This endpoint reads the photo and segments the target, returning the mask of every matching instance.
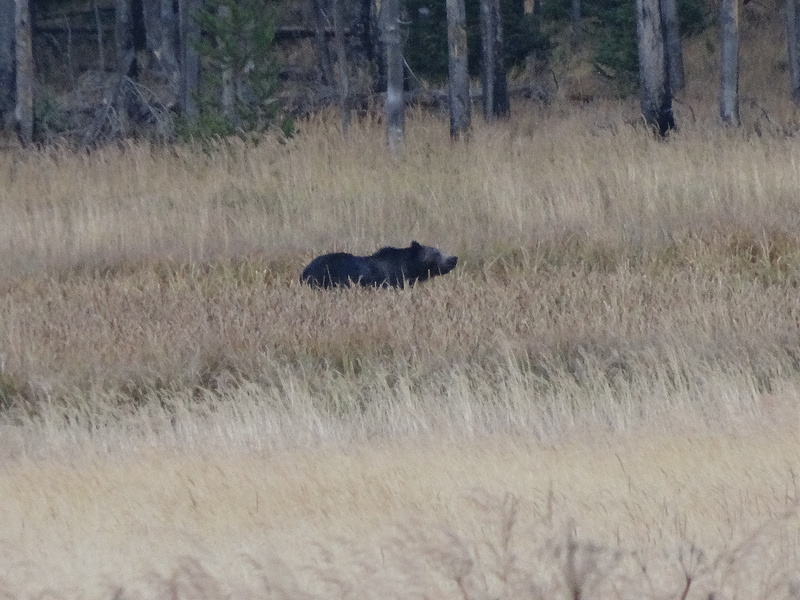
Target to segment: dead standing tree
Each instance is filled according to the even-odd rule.
[[[660,0],[636,0],[640,88],[640,99],[642,115],[648,125],[656,129],[663,137],[676,126],[672,108],[672,95],[669,78],[664,29],[662,25]]]
[[[571,28],[570,45],[573,52],[580,49],[582,40],[581,29],[582,17],[581,0],[572,0],[570,14]]]
[[[14,2],[6,1],[0,3],[0,130],[12,127],[16,93],[14,89],[15,83],[15,16],[16,6]]]
[[[179,95],[180,83],[180,69],[177,44],[178,36],[178,24],[172,0],[142,0],[142,11],[146,32],[147,46],[157,61],[159,73],[167,82],[171,97],[168,104],[172,105]]]
[[[471,123],[471,106],[469,85],[465,6],[464,0],[446,0],[447,22],[448,26],[449,70],[450,137],[454,140],[462,139],[467,136]]]
[[[16,0],[15,20],[16,54],[16,98],[15,119],[19,139],[22,145],[26,146],[32,143],[33,135],[33,100],[34,76],[34,65],[32,53],[31,26],[28,0]]]
[[[790,91],[792,99],[796,104],[800,105],[800,0],[785,0],[787,40],[788,64]]]
[[[674,94],[683,89],[685,84],[685,77],[677,11],[676,0],[660,0],[660,4],[662,27],[664,32],[667,67],[671,93]]]
[[[313,16],[314,30],[314,37],[319,64],[321,83],[325,86],[332,86],[334,81],[331,58],[326,37],[326,18],[323,4],[323,0],[311,0]]]
[[[200,29],[195,18],[200,4],[199,0],[179,0],[179,26],[181,51],[180,104],[182,113],[187,123],[195,126],[199,117],[199,110],[197,99],[199,93],[200,73],[200,56],[197,47],[200,36]]]
[[[337,74],[338,92],[341,115],[342,132],[346,134],[349,128],[351,119],[350,109],[349,86],[349,69],[343,19],[344,21],[342,6],[344,0],[332,0],[333,4],[333,16],[335,37],[337,58]]]
[[[386,71],[387,87],[385,105],[385,110],[387,122],[387,140],[390,150],[394,155],[402,152],[404,141],[404,110],[403,81],[404,65],[400,24],[400,0],[383,0],[381,5],[383,38],[386,51]]]
[[[126,78],[134,76],[135,66],[135,53],[133,37],[133,17],[131,7],[131,0],[115,0],[115,37],[117,50],[118,72],[119,81],[113,101],[114,107],[116,111],[121,135],[125,137],[128,133],[128,95],[126,91]]]
[[[510,113],[507,84],[507,80],[503,55],[502,23],[500,9],[500,0],[481,0],[480,5],[481,36],[482,46],[482,62],[481,79],[483,99],[483,113],[485,121],[491,121],[499,117],[508,117]]]
[[[740,122],[739,113],[739,97],[738,90],[739,68],[739,34],[738,11],[738,0],[722,0],[720,11],[721,59],[720,117],[723,124],[731,126],[739,126]]]

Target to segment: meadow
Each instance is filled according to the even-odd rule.
[[[469,144],[448,144],[445,120],[413,111],[401,159],[386,152],[381,122],[365,117],[343,139],[330,115],[300,123],[295,139],[164,148],[132,143],[79,155],[56,149],[0,154],[0,594],[8,598],[493,598],[800,598],[800,536],[797,477],[800,466],[800,163],[796,137],[751,114],[742,130],[724,130],[701,117],[662,142],[637,123],[635,106],[620,100],[587,107],[520,105],[512,123],[476,124]],[[318,253],[340,250],[363,254],[416,240],[460,256],[454,273],[406,290],[311,290],[297,280],[304,265]]]

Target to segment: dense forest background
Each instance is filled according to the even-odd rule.
[[[37,143],[63,142],[85,148],[106,140],[132,136],[163,140],[259,132],[274,127],[291,136],[296,119],[337,105],[343,78],[347,84],[349,108],[357,115],[380,113],[386,86],[380,0],[29,0],[30,68],[32,108],[30,137]],[[509,96],[548,103],[556,101],[585,102],[636,95],[639,83],[635,0],[502,0],[501,5],[503,65],[509,79]],[[447,109],[448,48],[446,3],[429,0],[406,0],[401,7],[405,100],[435,110]],[[772,91],[788,95],[789,81],[785,22],[791,1],[755,0],[741,4],[742,43],[754,40],[771,59],[764,75],[770,77]],[[15,15],[15,2],[5,1],[0,16],[0,120],[7,144],[20,126],[19,104],[20,14]],[[678,0],[677,9],[681,41],[697,49],[687,60],[718,62],[719,0]],[[465,0],[469,74],[475,81],[481,69],[480,0]],[[742,68],[765,69],[765,64],[744,58]],[[702,83],[714,90],[719,77],[716,71]],[[472,101],[480,99],[480,86],[472,85]]]

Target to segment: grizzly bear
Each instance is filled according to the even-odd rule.
[[[311,261],[301,274],[301,281],[313,287],[325,288],[358,284],[363,286],[396,287],[403,288],[407,282],[410,286],[419,281],[447,273],[454,269],[457,263],[457,257],[444,255],[436,248],[425,246],[413,241],[408,248],[385,247],[370,256],[357,256],[347,253],[333,253],[320,256]]]

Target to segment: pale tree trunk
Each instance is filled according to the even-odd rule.
[[[14,18],[16,37],[16,98],[15,119],[19,139],[22,145],[26,146],[32,143],[33,135],[33,105],[34,67],[32,52],[31,26],[28,0],[16,0],[15,20]]]
[[[338,93],[340,106],[342,127],[343,133],[347,133],[350,125],[351,117],[350,110],[348,64],[346,44],[343,21],[342,6],[343,0],[332,0],[333,4],[333,15],[337,57],[338,85]]]
[[[381,91],[386,89],[386,68],[387,64],[385,59],[386,55],[385,42],[383,34],[385,29],[385,12],[381,8],[382,4],[381,0],[364,0],[370,4],[370,19],[373,61],[376,67],[376,74],[373,82],[374,90]]]
[[[571,47],[573,51],[579,50],[581,43],[581,0],[572,0],[571,5]]]
[[[685,76],[683,62],[682,50],[677,12],[676,0],[660,0],[662,27],[664,32],[668,74],[671,93],[674,94],[683,89],[685,82]]]
[[[449,66],[450,137],[457,140],[467,136],[471,123],[471,105],[470,101],[467,48],[466,23],[464,0],[446,0],[448,28]]]
[[[101,72],[104,72],[106,68],[105,53],[103,37],[103,28],[97,3],[97,0],[93,0],[92,4],[94,13],[98,47],[98,67]]]
[[[235,97],[233,72],[230,66],[226,66],[222,68],[221,77],[221,83],[220,102],[222,113],[228,124],[232,127],[236,127],[235,117],[234,102]]]
[[[170,81],[173,92],[177,98],[179,91],[180,72],[178,58],[178,20],[174,8],[173,0],[161,0],[161,17],[162,23],[160,51],[160,60]]]
[[[669,83],[666,59],[665,43],[661,21],[659,0],[636,0],[640,88],[640,99],[642,114],[648,125],[657,128],[660,135],[665,136],[675,125],[672,109],[672,98]]]
[[[722,0],[720,11],[721,48],[721,77],[720,116],[723,124],[727,125],[736,126],[740,125],[739,114],[738,81],[739,77],[739,47],[738,14],[738,0]]]
[[[326,86],[334,84],[334,80],[331,60],[325,30],[325,17],[323,4],[323,0],[312,0],[312,6],[314,17],[315,41],[318,56],[321,79],[321,83]]]
[[[235,100],[234,77],[232,66],[231,68],[230,64],[222,66],[221,79],[221,95],[220,102],[223,115],[229,126],[235,128],[237,125],[235,111]],[[229,6],[221,5],[217,8],[217,16],[221,22],[229,22],[231,14]],[[218,44],[222,46],[222,41],[218,39]]]
[[[132,29],[133,21],[130,0],[115,0],[115,37],[117,53],[117,65],[119,82],[114,102],[120,129],[120,133],[123,137],[127,135],[129,127],[128,118],[128,95],[126,91],[125,79],[130,76],[135,59],[135,54]]]
[[[493,31],[493,19],[492,0],[480,0],[480,22],[481,28],[482,62],[481,78],[483,101],[483,116],[486,121],[494,120],[494,88],[496,63],[494,55],[495,51]]]
[[[188,123],[196,125],[199,115],[199,109],[197,103],[197,97],[199,90],[200,56],[195,46],[200,34],[199,28],[194,18],[194,14],[199,4],[199,0],[179,0],[179,25],[181,45],[181,70],[180,101],[182,114]]]
[[[400,0],[383,0],[381,5],[384,46],[386,50],[386,70],[387,88],[385,106],[387,122],[387,142],[392,153],[399,154],[402,150],[404,142],[403,56],[402,49],[402,36],[400,28]]]
[[[145,28],[146,42],[147,50],[155,55],[160,62],[160,49],[162,37],[162,29],[161,0],[142,0],[142,15]]]
[[[0,130],[9,129],[13,126],[13,117],[15,102],[15,19],[16,6],[14,1],[4,0],[0,2]]]
[[[786,0],[787,50],[788,48],[788,65],[790,89],[790,93],[793,100],[796,104],[800,105],[800,0]]]
[[[179,92],[179,69],[176,44],[177,38],[177,25],[172,0],[143,0],[142,7],[146,33],[147,46],[149,50],[156,59],[160,72],[167,81],[172,99],[177,99]]]
[[[509,116],[510,111],[508,98],[507,81],[503,56],[502,25],[499,0],[481,0],[480,7],[482,52],[482,64],[481,79],[483,99],[483,113],[485,121],[491,121],[495,118]]]

